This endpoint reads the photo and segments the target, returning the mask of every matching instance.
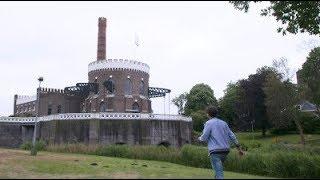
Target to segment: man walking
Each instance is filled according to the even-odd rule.
[[[210,119],[205,123],[202,135],[199,138],[200,141],[204,141],[208,143],[208,149],[212,167],[215,172],[215,178],[218,179],[222,179],[224,178],[223,169],[223,163],[225,160],[230,150],[229,140],[230,142],[230,140],[235,144],[240,155],[243,155],[243,151],[240,148],[240,146],[235,135],[234,134],[230,129],[227,123],[224,121],[220,119],[216,118],[218,112],[216,107],[211,106],[206,109],[208,116]]]

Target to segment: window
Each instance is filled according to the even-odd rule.
[[[100,112],[106,112],[107,106],[105,102],[101,102],[100,105]]]
[[[52,113],[52,105],[48,105],[48,113],[46,114],[51,115]]]
[[[145,88],[145,86],[144,81],[142,81],[140,82],[139,91],[140,95],[144,95],[145,93],[144,94]]]
[[[57,107],[57,113],[61,113],[62,111],[62,107],[63,106],[59,105]]]
[[[108,93],[113,94],[115,90],[115,83],[114,82],[111,78],[109,79],[108,80],[104,82],[104,86],[106,87]]]
[[[125,95],[131,95],[132,93],[132,83],[130,79],[128,77],[125,83]]]
[[[141,112],[140,111],[139,105],[136,101],[133,105],[132,110],[137,113]]]

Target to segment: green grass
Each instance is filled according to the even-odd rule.
[[[107,157],[91,155],[69,154],[62,153],[42,152],[38,152],[38,156],[30,156],[30,151],[4,149],[0,149],[0,178],[21,178],[25,179],[38,178],[117,178],[185,178],[213,178],[213,172],[209,169],[196,168],[188,167],[171,163],[155,161],[139,160]],[[250,179],[265,178],[267,177],[249,175],[245,174],[229,172],[225,172],[225,178],[239,178]],[[90,165],[97,162],[96,166]]]

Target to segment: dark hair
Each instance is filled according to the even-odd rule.
[[[213,118],[214,117],[216,117],[218,113],[218,109],[214,106],[211,106],[207,107],[206,111],[209,116]]]

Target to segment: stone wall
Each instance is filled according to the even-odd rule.
[[[105,145],[116,144],[141,145],[157,145],[161,143],[166,142],[175,147],[180,147],[187,143],[191,143],[192,122],[168,120],[123,120],[119,119],[111,120],[99,120],[92,119],[88,120],[63,120],[41,121],[38,125],[39,130],[38,131],[37,138],[45,141],[50,144],[78,143],[91,144],[101,144]],[[19,123],[8,123],[0,122],[0,146],[18,148],[23,142],[32,141],[33,131],[33,127],[32,123],[27,124]]]
[[[143,145],[157,145],[163,142],[168,142],[175,147],[179,147],[187,143],[191,143],[191,138],[192,126],[191,122],[180,121],[138,120],[74,120],[60,121],[53,120],[55,121],[43,122],[40,123],[40,138],[47,141],[51,144],[72,143],[78,142],[88,144],[101,144],[105,145],[114,144]]]
[[[0,122],[0,146],[3,147],[8,147],[12,148],[19,147],[22,143],[22,125],[17,123],[4,123]]]

